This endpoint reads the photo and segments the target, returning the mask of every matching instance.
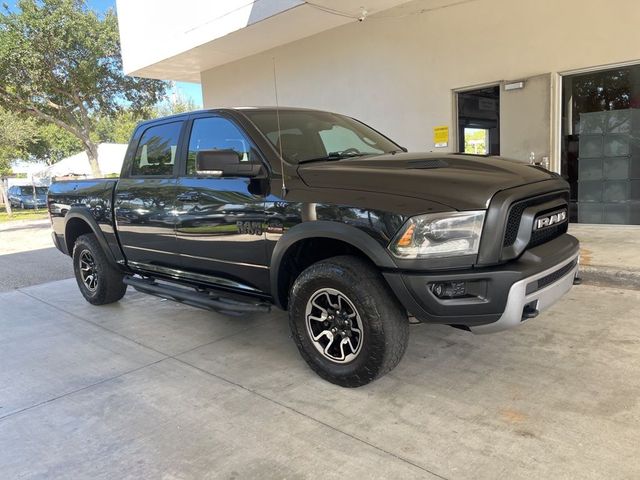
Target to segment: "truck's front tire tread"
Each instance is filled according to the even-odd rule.
[[[367,384],[391,371],[401,360],[408,344],[409,324],[407,315],[377,270],[367,261],[354,256],[338,256],[313,264],[300,274],[290,291],[289,306],[289,320],[293,338],[303,358],[316,373],[327,381],[345,387],[357,387]],[[323,287],[335,288],[346,293],[356,306],[365,325],[365,340],[360,354],[348,364],[337,364],[323,357],[315,348],[307,331],[305,313],[307,302],[316,290]]]
[[[75,276],[79,289],[86,300],[93,305],[103,305],[113,303],[119,301],[126,293],[127,285],[123,283],[123,274],[109,262],[95,235],[91,233],[79,236],[76,241],[73,248],[73,264]],[[93,293],[86,287],[82,279],[80,271],[80,257],[84,250],[88,251],[94,259],[98,277],[98,284],[96,289]]]

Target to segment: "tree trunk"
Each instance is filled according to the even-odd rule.
[[[85,142],[86,149],[85,150],[88,158],[92,173],[93,178],[101,178],[102,176],[98,160],[98,145],[92,142]]]
[[[8,215],[8,216],[12,216],[12,211],[10,203],[8,198],[7,189],[5,183],[5,178],[0,178],[0,199],[4,203],[6,211]]]

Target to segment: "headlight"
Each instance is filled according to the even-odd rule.
[[[410,218],[403,226],[388,247],[397,258],[431,258],[477,254],[485,215],[485,211],[468,211],[466,212],[450,212],[420,215]]]

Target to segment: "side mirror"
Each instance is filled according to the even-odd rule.
[[[261,165],[246,161],[241,161],[241,157],[239,153],[230,149],[222,149],[218,150],[201,150],[196,153],[196,175],[201,176],[234,177],[246,177],[250,178],[258,176],[261,170]]]

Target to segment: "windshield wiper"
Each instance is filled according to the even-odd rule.
[[[309,159],[302,160],[297,163],[301,164],[320,161],[324,161],[341,160],[341,159],[357,157],[368,155],[373,155],[370,153],[360,153],[352,152],[346,153],[338,151],[339,152],[329,152],[326,156]]]

